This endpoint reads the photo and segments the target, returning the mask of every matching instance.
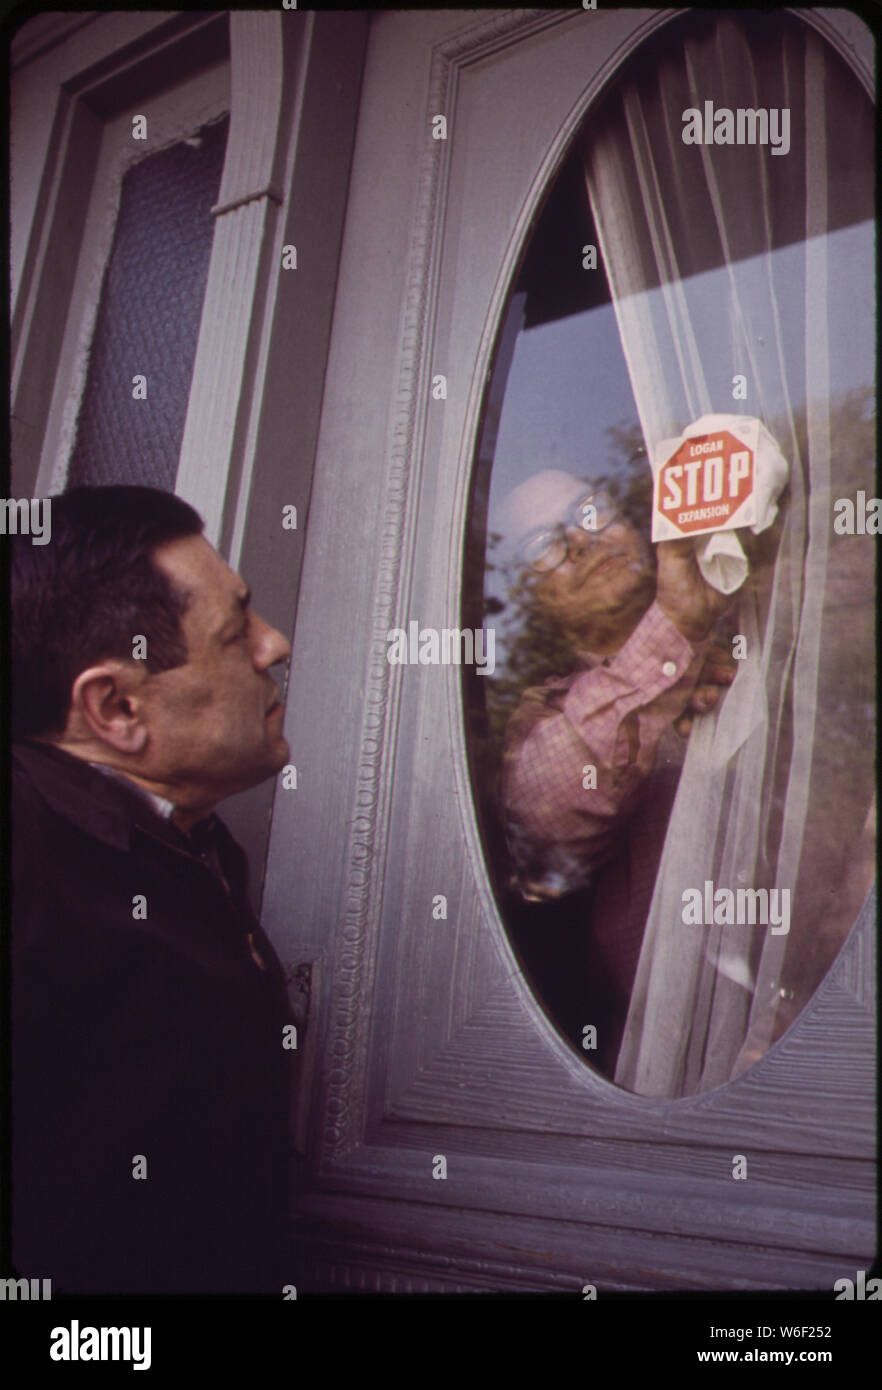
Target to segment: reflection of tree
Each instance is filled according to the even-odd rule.
[[[492,742],[500,749],[507,720],[516,707],[522,692],[531,685],[541,684],[548,676],[568,674],[575,664],[575,652],[569,641],[550,625],[535,603],[531,581],[521,573],[513,573],[510,566],[502,570],[508,582],[506,602],[495,601],[499,610],[505,610],[504,631],[507,653],[504,667],[488,687],[488,710]]]
[[[652,477],[641,428],[636,421],[627,425],[623,423],[606,428],[606,433],[615,455],[611,470],[598,474],[595,479],[616,499],[626,518],[649,539],[651,531]]]
[[[505,598],[487,597],[484,619],[492,618],[501,631],[506,657],[486,687],[490,743],[497,756],[501,751],[505,727],[524,690],[552,676],[571,673],[576,656],[569,642],[551,627],[536,606],[529,578],[507,566],[499,567],[492,558],[503,537],[491,532],[488,541],[488,569],[498,573],[504,582]],[[865,677],[846,652],[871,649],[863,645],[872,611],[867,602],[866,574],[861,581],[853,567],[860,562],[854,539],[845,550],[837,543],[844,538],[832,537],[827,609],[834,605],[841,614],[842,591],[850,589],[853,601],[864,606],[829,632],[829,654],[837,653],[829,669],[837,669],[840,653],[845,667],[836,676],[843,682],[841,707],[866,706]],[[835,496],[854,495],[858,489],[872,487],[875,452],[874,389],[869,385],[840,393],[829,401]],[[603,486],[618,501],[623,513],[648,539],[651,527],[652,478],[640,424],[622,422],[607,429],[609,457],[604,470],[595,472],[592,480]],[[793,467],[808,459],[806,411],[804,404],[791,415],[765,422]],[[779,538],[777,530],[752,539],[751,556],[754,567],[774,563]],[[861,733],[844,731],[830,740],[851,744],[855,737],[866,737],[865,722],[858,720]],[[848,689],[856,680],[859,687],[851,700]]]
[[[569,641],[553,628],[535,604],[531,578],[509,565],[499,568],[491,559],[486,567],[504,579],[505,599],[490,596],[485,603],[485,615],[497,621],[502,616],[502,637],[507,656],[486,691],[491,749],[498,758],[501,752],[506,724],[526,688],[542,684],[547,677],[568,675],[574,668],[577,654]],[[624,515],[649,539],[651,510],[652,480],[640,426],[636,421],[630,424],[621,423],[606,430],[612,457],[604,470],[592,474],[591,481],[603,486],[618,503]],[[503,537],[492,531],[488,538],[488,558],[496,550]]]

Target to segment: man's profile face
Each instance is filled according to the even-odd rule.
[[[620,616],[624,621],[649,606],[655,591],[655,573],[649,549],[638,530],[621,517],[597,534],[577,527],[567,527],[568,555],[555,569],[537,578],[534,587],[535,600],[545,613],[561,626],[574,631],[585,631],[589,647],[591,629],[599,621],[606,623]]]
[[[212,803],[266,779],[280,769],[291,755],[281,729],[283,712],[269,668],[291,657],[287,640],[247,607],[248,588],[202,536],[190,536],[162,544],[153,553],[153,564],[167,575],[175,587],[191,595],[180,625],[189,655],[184,665],[149,675],[138,691],[148,732],[144,774],[181,792],[181,804]]]

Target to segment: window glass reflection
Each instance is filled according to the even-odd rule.
[[[875,429],[873,160],[871,107],[841,64],[795,21],[704,17],[634,66],[575,146],[536,224],[503,326],[476,469],[472,524],[473,553],[483,552],[484,621],[496,626],[496,676],[471,688],[472,760],[504,917],[539,998],[587,1062],[639,1094],[690,1095],[739,1075],[788,1029],[829,969],[871,886],[874,860],[873,534],[833,522],[872,493]],[[650,452],[707,414],[760,419],[787,461],[788,479],[768,527],[736,531],[750,572],[735,595],[721,595],[697,570],[695,540],[652,544]],[[750,82],[768,85],[784,64],[805,100],[792,111],[792,163],[756,147],[695,152],[663,135],[688,101],[694,70],[714,76],[722,36],[741,53]],[[602,249],[596,272],[557,256],[569,233]],[[713,210],[691,224],[683,203]]]

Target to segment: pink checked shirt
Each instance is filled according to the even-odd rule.
[[[521,893],[528,898],[555,898],[586,885],[622,843],[623,830],[639,806],[663,742],[665,767],[675,769],[672,783],[675,787],[682,755],[681,741],[670,732],[673,722],[683,713],[701,670],[708,643],[691,644],[654,603],[617,654],[601,660],[584,653],[586,669],[525,691],[507,730],[502,783],[502,794],[506,831]],[[666,823],[669,798],[664,796]]]

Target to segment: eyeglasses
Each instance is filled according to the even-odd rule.
[[[597,537],[622,516],[619,508],[608,494],[596,489],[591,489],[571,503],[561,521],[553,525],[535,529],[520,542],[515,553],[515,563],[521,568],[528,568],[538,574],[546,574],[555,570],[566,560],[583,548],[584,538],[590,540]],[[570,534],[573,530],[581,533],[577,549]]]

